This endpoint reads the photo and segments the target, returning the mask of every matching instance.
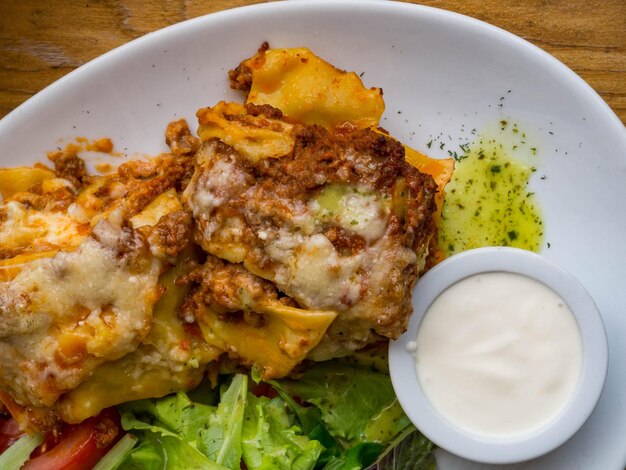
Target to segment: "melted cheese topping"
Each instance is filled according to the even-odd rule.
[[[16,198],[0,207],[0,248],[4,249],[0,266],[0,324],[0,351],[6,366],[0,369],[0,387],[21,405],[50,407],[68,422],[78,422],[108,406],[128,400],[157,396],[196,385],[202,378],[207,364],[226,352],[241,364],[259,366],[266,377],[285,375],[308,355],[323,359],[362,347],[382,335],[392,337],[403,328],[403,315],[407,315],[406,295],[417,272],[423,268],[427,249],[420,245],[419,255],[403,244],[389,227],[392,216],[403,217],[405,198],[384,199],[377,190],[356,185],[324,190],[338,190],[330,210],[315,191],[298,199],[272,193],[271,188],[253,188],[256,177],[249,167],[288,155],[295,149],[304,122],[334,128],[350,122],[344,129],[376,127],[384,108],[381,89],[366,89],[356,74],[340,71],[303,48],[262,52],[242,64],[252,78],[246,106],[225,102],[198,111],[199,135],[206,142],[195,157],[196,167],[182,205],[176,189],[187,180],[189,156],[197,147],[191,134],[178,126],[165,133],[174,155],[164,155],[150,161],[124,163],[117,173],[100,177],[81,175],[76,155],[56,156],[68,179],[55,178],[52,172],[41,168],[0,170],[0,189],[5,197]],[[254,298],[244,286],[233,303],[248,316],[263,318],[258,325],[225,321],[221,313],[208,307],[198,318],[205,341],[188,332],[176,314],[192,293],[174,281],[195,258],[190,254],[166,257],[176,267],[162,274],[162,261],[184,227],[157,226],[164,217],[180,210],[192,211],[196,233],[205,251],[244,268],[251,284],[266,278],[290,298]],[[241,212],[219,210],[245,193],[250,203]],[[34,202],[53,203],[44,207],[18,202],[22,191]],[[360,154],[346,156],[359,172]],[[282,110],[287,119],[268,108],[250,106],[268,104]],[[327,184],[323,173],[314,175],[319,189]],[[226,288],[237,287],[229,277],[219,285]],[[340,243],[353,243],[358,248],[340,248]],[[125,229],[136,238],[124,242]],[[341,345],[326,341],[330,333]],[[67,197],[54,198],[60,188]],[[157,293],[166,290],[156,307]],[[430,169],[428,159],[416,159]],[[184,318],[193,323],[193,314]]]
[[[210,212],[214,208],[222,204],[238,193],[238,190],[244,186],[246,182],[246,177],[244,172],[236,166],[234,157],[231,157],[210,162],[210,157],[215,151],[215,142],[203,148],[198,156],[198,161],[202,163],[206,163],[210,165],[208,170],[197,183],[202,189],[198,194],[194,196],[197,200],[196,209],[192,209],[196,217]]]
[[[87,238],[75,251],[58,253],[55,257],[33,260],[9,283],[0,283],[0,299],[4,314],[0,321],[0,330],[3,340],[0,346],[9,363],[0,372],[0,379],[5,379],[11,369],[23,370],[24,374],[17,377],[11,386],[21,396],[28,396],[34,404],[51,405],[63,391],[72,388],[100,362],[118,358],[135,349],[137,344],[148,332],[160,266],[157,260],[147,260],[139,270],[130,270],[111,248],[104,246],[92,238]]]
[[[104,408],[130,399],[161,395],[173,389],[187,388],[202,378],[205,364],[218,356],[222,351],[205,352],[184,332],[174,310],[164,313],[158,308],[153,324],[153,306],[159,296],[158,281],[164,256],[159,246],[148,246],[148,235],[161,218],[182,209],[176,190],[150,193],[150,164],[138,163],[129,167],[138,172],[146,168],[140,178],[121,181],[116,174],[93,178],[91,185],[82,188],[77,196],[68,181],[60,178],[50,178],[39,181],[40,187],[31,193],[25,188],[0,206],[3,215],[0,242],[14,257],[0,260],[0,284],[0,352],[6,360],[0,372],[0,386],[20,404],[28,405],[27,413],[39,406],[46,414],[56,410],[66,422],[79,422]],[[134,195],[153,198],[140,213],[127,220],[129,198]],[[137,387],[129,377],[142,376],[144,367],[154,386]],[[156,363],[146,366],[144,358],[160,356]],[[185,290],[172,287],[169,298],[177,292],[184,297]],[[121,228],[127,221],[141,232]],[[117,393],[108,393],[111,382],[117,384]],[[172,161],[164,158],[157,160],[157,166]],[[141,345],[142,342],[154,342],[155,346]],[[100,393],[94,392],[108,382]]]
[[[62,252],[53,258],[35,261],[15,278],[11,287],[29,298],[31,310],[45,311],[54,323],[73,322],[80,318],[84,323],[93,326],[104,326],[99,317],[105,307],[115,314],[115,320],[124,322],[124,335],[143,328],[144,324],[143,315],[139,314],[143,307],[137,300],[144,297],[146,286],[154,285],[155,275],[158,271],[158,265],[153,261],[146,271],[133,274],[119,263],[115,252],[104,247],[95,240],[87,238],[75,252]],[[107,342],[114,338],[105,338],[103,343]],[[84,308],[90,311],[86,316]]]
[[[390,224],[393,209],[391,197],[371,189],[349,184],[332,184],[324,186],[320,192],[312,192],[307,200],[286,197],[279,191],[257,183],[232,151],[214,141],[205,142],[198,156],[196,171],[184,194],[185,202],[191,210],[198,225],[199,239],[205,251],[231,262],[241,263],[249,272],[275,283],[278,288],[307,309],[321,309],[341,313],[330,328],[336,340],[321,339],[324,344],[311,351],[316,359],[326,359],[361,347],[377,339],[375,330],[392,337],[402,330],[404,320],[399,319],[409,308],[404,299],[412,278],[405,272],[418,272],[424,267],[427,250],[422,248],[419,258],[409,246],[405,246]],[[339,236],[360,246],[350,253],[340,251],[325,234],[329,227],[343,230]],[[207,336],[210,343],[215,340]]]
[[[305,305],[315,305],[322,308],[336,308],[344,311],[346,304],[353,304],[360,299],[362,277],[355,273],[362,257],[358,256],[345,259],[341,258],[330,241],[323,234],[316,234],[308,239],[305,243],[299,246],[289,261],[291,270],[290,277],[287,282],[291,287],[291,292],[297,292],[297,296]]]
[[[84,237],[84,230],[81,230],[80,223],[67,212],[38,211],[28,207],[18,201],[9,201],[4,205],[6,218],[0,231],[0,245],[5,247],[20,248],[34,248],[30,245],[46,247],[76,247]]]
[[[326,223],[332,221],[349,233],[353,233],[365,239],[368,243],[372,243],[383,236],[386,228],[389,212],[389,205],[384,203],[379,195],[366,189],[362,189],[352,185],[327,185],[317,197],[310,202],[310,210],[314,213],[316,218]]]
[[[126,401],[166,395],[173,390],[184,390],[199,383],[204,376],[206,364],[218,358],[223,351],[188,333],[177,315],[178,309],[189,292],[188,286],[176,284],[176,279],[188,272],[190,264],[185,261],[194,259],[188,252],[181,257],[181,262],[159,277],[159,285],[165,288],[165,293],[154,306],[151,329],[149,334],[136,350],[115,361],[103,363],[94,370],[92,375],[77,387],[64,395],[58,405],[59,412],[66,422],[79,422],[88,417],[95,415],[103,409]]]

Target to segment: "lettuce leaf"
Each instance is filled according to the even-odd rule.
[[[430,470],[434,468],[433,445],[411,425],[398,403],[388,375],[369,369],[361,369],[352,364],[333,361],[315,365],[296,380],[284,379],[270,383],[280,396],[274,398],[258,397],[248,391],[248,377],[244,375],[226,376],[219,402],[215,407],[218,391],[195,392],[194,399],[182,392],[158,399],[136,401],[121,406],[123,427],[139,437],[139,443],[130,453],[121,468],[135,469],[154,469],[205,468],[211,470],[239,470],[243,460],[248,470],[358,470],[366,468],[373,470]]]
[[[321,411],[316,406],[301,406],[285,391],[277,381],[271,381],[270,384],[277,392],[297,418],[304,434],[313,440],[320,442],[324,448],[317,461],[316,468],[322,468],[335,457],[339,456],[343,452],[343,448],[338,444],[334,438],[328,431],[325,426],[321,416]]]
[[[211,459],[233,470],[239,470],[242,455],[241,440],[244,412],[246,405],[248,377],[237,373],[233,379],[230,385],[223,394],[216,411],[209,416],[204,429],[199,430],[200,439],[199,449]]]
[[[385,407],[368,422],[363,432],[363,438],[368,441],[384,443],[389,443],[402,431],[412,424],[410,420],[405,414],[394,394],[394,400]]]
[[[322,444],[301,434],[301,429],[294,424],[293,418],[288,415],[286,402],[278,397],[271,399],[264,397],[257,397],[249,393],[242,436],[242,442],[244,463],[249,470],[269,470],[273,469],[288,470],[310,470],[314,468],[323,449]]]
[[[92,470],[114,470],[118,469],[128,456],[137,443],[138,439],[133,435],[127,433],[116,443],[98,463],[94,466]]]
[[[148,399],[127,403],[119,407],[122,412],[134,416],[146,417],[153,422],[158,422],[161,427],[171,432],[173,436],[181,438],[196,448],[196,441],[201,430],[211,415],[215,413],[216,407],[192,402],[184,392],[179,393],[158,399]],[[126,416],[127,421],[130,422],[131,416]]]
[[[141,444],[131,452],[126,460],[120,467],[121,469],[138,470],[161,470],[165,469],[170,470],[227,470],[227,468],[212,461],[197,450],[180,439],[167,435],[161,435],[151,432],[145,432],[142,436]]]
[[[181,462],[181,468],[201,468],[227,470],[239,470],[241,459],[241,434],[247,390],[247,377],[243,375],[235,375],[222,397],[217,407],[191,401],[187,395],[182,392],[158,399],[142,400],[125,404],[119,407],[122,413],[122,425],[125,430],[133,430],[141,436],[141,444],[131,452],[125,464],[126,468],[173,469]]]
[[[386,451],[382,453],[374,464],[366,470],[434,470],[437,468],[434,454],[435,445],[412,425],[411,425],[400,434],[388,447]]]
[[[305,372],[301,379],[273,381],[272,385],[289,405],[298,418],[303,429],[310,438],[320,440],[325,448],[318,461],[317,467],[326,470],[360,470],[373,463],[387,445],[394,442],[395,438],[412,425],[404,413],[397,400],[388,375],[371,369],[363,369],[356,365],[339,360],[319,364]],[[305,407],[298,404],[291,396],[295,396],[314,406]]]
[[[173,470],[195,469],[214,470],[227,470],[227,468],[212,461],[199,451],[192,445],[184,440],[180,436],[164,427],[161,423],[157,424],[150,424],[136,418],[133,414],[127,412],[122,415],[122,427],[126,430],[134,430],[141,438],[141,444],[131,451],[127,458],[120,468],[125,469],[160,470],[164,469]]]
[[[19,469],[30,457],[31,452],[43,442],[43,438],[39,433],[32,436],[25,434],[14,443],[0,455],[0,468],[5,469]]]
[[[382,451],[384,447],[382,444],[369,442],[363,442],[349,449],[344,453],[338,457],[333,457],[323,468],[323,470],[362,470],[372,463]]]
[[[391,410],[392,416],[384,422],[391,427],[391,431],[367,430],[370,423],[375,419],[388,417],[383,411],[393,406],[396,399],[389,376],[384,374],[331,361],[327,363],[321,363],[306,371],[302,377],[297,380],[281,380],[276,383],[290,395],[316,406],[321,412],[322,419],[331,434],[354,445],[371,440],[386,444],[398,432],[410,423],[403,413],[398,414]]]

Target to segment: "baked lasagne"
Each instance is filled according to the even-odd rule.
[[[269,49],[265,46],[229,74],[232,87],[246,92],[245,104],[221,102],[198,111],[197,137],[183,120],[171,123],[164,134],[170,151],[147,161],[127,161],[107,175],[89,174],[75,149],[49,153],[51,165],[0,170],[0,329],[0,399],[24,429],[51,430],[60,422],[77,423],[114,404],[188,389],[221,372],[244,369],[267,379],[287,376],[307,360],[319,361],[345,355],[402,334],[411,313],[411,289],[418,276],[433,262],[437,220],[445,186],[453,169],[449,160],[433,160],[404,146],[377,126],[384,109],[381,89],[366,89],[356,74],[340,71],[305,49]]]

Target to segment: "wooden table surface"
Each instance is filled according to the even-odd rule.
[[[171,24],[216,11],[261,2],[251,0],[0,0],[0,118],[44,87],[88,61],[128,41]],[[554,55],[585,79],[609,104],[622,121],[626,123],[626,0],[426,0],[419,3],[458,12],[483,20],[519,35]]]

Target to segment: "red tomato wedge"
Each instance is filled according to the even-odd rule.
[[[68,426],[63,432],[58,444],[26,462],[21,470],[60,470],[64,469],[79,470],[90,470],[110,449],[121,436],[120,427],[120,416],[115,408],[106,409],[96,417],[90,418],[79,424]]]
[[[0,454],[9,447],[20,438],[23,433],[19,428],[17,421],[11,418],[0,418]]]
[[[274,388],[270,384],[263,382],[256,384],[252,379],[249,383],[249,389],[255,396],[259,397],[263,396],[272,399],[279,395]]]

